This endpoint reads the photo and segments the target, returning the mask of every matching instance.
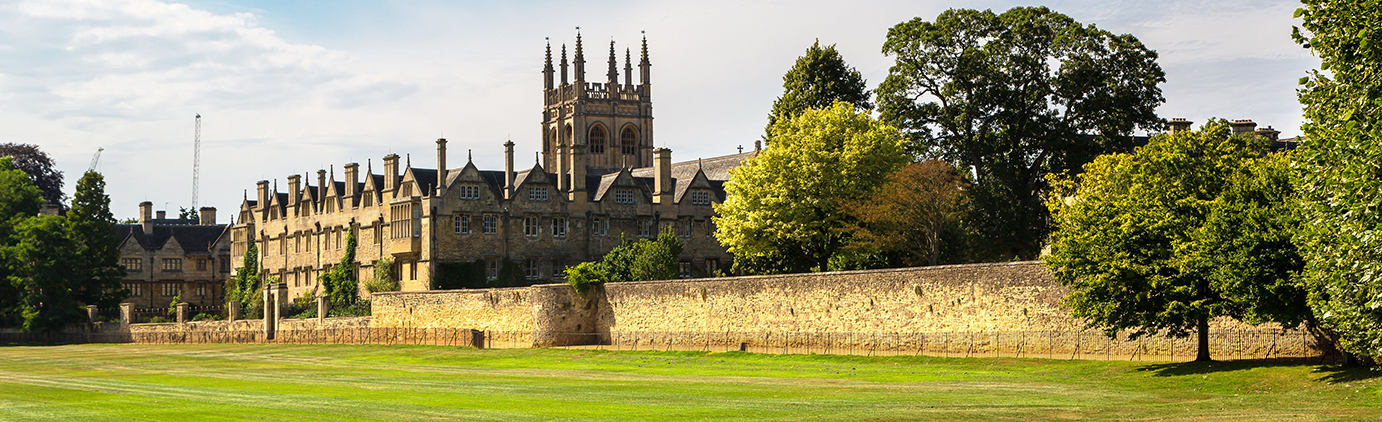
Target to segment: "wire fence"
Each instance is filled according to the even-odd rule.
[[[348,328],[285,329],[268,336],[262,329],[160,330],[139,330],[116,332],[36,333],[0,332],[0,344],[128,343],[165,344],[219,343],[228,344],[326,344],[419,345],[488,348],[529,348],[542,347],[605,350],[726,352],[737,351],[774,354],[827,354],[877,356],[922,355],[946,357],[1012,357],[1025,358],[1181,361],[1195,358],[1197,350],[1196,338],[1145,337],[1132,340],[1108,337],[1098,331],[1056,331],[892,332],[748,332],[666,331],[615,331],[600,333],[509,331],[484,331],[461,328],[354,327]],[[1313,336],[1302,330],[1224,330],[1210,332],[1210,351],[1214,359],[1320,359],[1322,351]]]

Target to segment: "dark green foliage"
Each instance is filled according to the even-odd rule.
[[[0,250],[0,261],[6,269],[8,283],[17,295],[16,306],[4,310],[6,319],[20,326],[23,331],[59,332],[63,325],[80,321],[82,316],[72,295],[80,276],[78,269],[80,262],[74,253],[76,249],[64,224],[65,218],[48,215],[38,215],[19,220],[13,227],[14,233]]]
[[[567,281],[579,292],[583,292],[592,286],[610,282],[661,280],[677,278],[677,259],[683,249],[683,245],[669,229],[660,233],[657,238],[634,241],[627,239],[621,239],[621,245],[614,248],[599,261],[594,263],[583,263],[567,268]]]
[[[62,204],[66,197],[62,191],[63,181],[63,172],[55,170],[53,160],[48,154],[39,149],[36,145],[28,144],[5,143],[0,145],[0,157],[12,157],[14,166],[25,173],[36,188],[40,190],[44,201],[53,204]]]
[[[348,232],[344,252],[340,261],[328,271],[319,276],[319,281],[331,303],[332,307],[344,307],[352,305],[359,299],[358,288],[358,280],[356,275],[358,264],[355,260],[355,253],[357,245],[356,231],[353,227]]]
[[[219,315],[215,315],[206,313],[198,313],[190,319],[193,321],[217,321],[223,319]]]
[[[866,82],[859,71],[847,64],[833,45],[821,48],[818,40],[807,50],[806,54],[798,58],[791,69],[783,77],[783,93],[774,103],[768,120],[767,131],[771,131],[774,124],[780,120],[792,118],[804,111],[811,109],[826,108],[838,101],[847,102],[860,109],[868,109],[872,107],[869,101],[870,93],[866,87]],[[764,136],[767,140],[771,141],[771,136]]]
[[[1382,171],[1378,167],[1382,160],[1382,4],[1375,0],[1303,0],[1304,7],[1296,12],[1303,25],[1293,29],[1293,37],[1321,60],[1321,68],[1302,78],[1299,93],[1306,121],[1302,128],[1305,139],[1295,154],[1296,181],[1300,194],[1301,224],[1295,239],[1307,264],[1300,278],[1310,291],[1310,304],[1326,329],[1338,336],[1342,350],[1372,360],[1382,359],[1382,237],[1378,236],[1382,221]]]
[[[115,315],[118,311],[118,304],[129,294],[120,283],[126,272],[119,264],[120,255],[119,240],[116,236],[115,221],[109,207],[109,198],[105,192],[105,183],[102,175],[93,171],[87,171],[78,182],[71,209],[67,213],[68,225],[74,242],[79,263],[77,270],[82,278],[74,295],[79,304],[96,305],[105,315]]]
[[[1199,131],[1156,136],[1133,154],[1112,154],[1096,158],[1079,178],[1058,181],[1064,195],[1049,202],[1057,227],[1051,254],[1045,258],[1057,281],[1072,289],[1065,302],[1075,317],[1086,318],[1091,326],[1111,334],[1129,329],[1132,338],[1163,332],[1173,336],[1186,336],[1195,330],[1199,335],[1199,360],[1208,360],[1208,319],[1224,315],[1250,323],[1277,322],[1289,328],[1313,321],[1303,290],[1291,279],[1304,265],[1290,239],[1296,222],[1289,204],[1292,196],[1287,156],[1268,152],[1266,140],[1254,134],[1231,136],[1227,121],[1211,120]]]
[[[398,291],[401,288],[395,274],[395,262],[391,256],[374,261],[372,266],[373,270],[373,277],[366,282],[365,288],[369,293]]]
[[[179,207],[179,212],[178,219],[189,220],[193,224],[199,224],[200,215],[197,210],[191,209],[184,207]]]
[[[251,241],[242,259],[242,266],[236,269],[236,275],[227,281],[226,296],[226,301],[239,300],[242,313],[246,318],[262,318],[263,306],[263,300],[256,242]]]
[[[1044,7],[1019,7],[1000,13],[952,8],[930,22],[917,18],[890,28],[882,52],[896,58],[888,76],[876,91],[881,119],[907,132],[913,154],[954,164],[964,172],[977,171],[977,180],[970,189],[972,211],[968,220],[975,222],[990,259],[1034,258],[1049,233],[1049,214],[1043,203],[1047,173],[1079,172],[1079,167],[1100,154],[1131,151],[1133,130],[1161,127],[1154,109],[1164,101],[1157,84],[1164,82],[1164,72],[1155,62],[1157,55],[1131,35],[1118,35],[1081,23]]]
[[[0,239],[13,233],[12,227],[17,221],[37,214],[41,209],[43,202],[42,192],[32,183],[24,172],[15,167],[10,157],[0,157]]]

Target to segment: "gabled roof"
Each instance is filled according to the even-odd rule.
[[[163,249],[170,241],[182,248],[186,254],[197,254],[210,253],[209,248],[229,232],[229,225],[196,225],[190,224],[190,220],[155,219],[152,233],[144,233],[142,224],[116,224],[117,236],[122,240],[122,244],[126,242],[135,242],[146,250],[156,250]]]
[[[744,153],[700,159],[689,161],[672,163],[672,178],[692,178],[699,171],[704,172],[708,180],[715,181],[729,181],[729,170],[743,164],[746,160],[756,156],[758,152],[753,151]],[[645,167],[632,170],[633,177],[656,177],[653,167]]]
[[[684,195],[692,188],[715,189],[703,171],[698,170],[690,177],[679,177],[675,179],[674,203],[681,203]]]
[[[415,183],[418,189],[417,193],[421,196],[425,196],[430,193],[435,191],[437,179],[437,169],[409,168],[403,175],[403,181],[411,181]]]
[[[552,175],[546,172],[540,164],[535,164],[533,168],[529,170],[517,173],[515,176],[514,188],[518,188],[529,182],[540,183],[557,184]]]

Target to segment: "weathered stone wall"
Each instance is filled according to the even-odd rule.
[[[534,329],[533,318],[535,312],[530,300],[534,292],[541,288],[500,288],[496,289],[374,293],[372,300],[372,327],[383,328],[460,328],[502,331],[530,331]]]

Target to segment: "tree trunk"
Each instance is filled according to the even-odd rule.
[[[1211,361],[1209,346],[1209,337],[1208,316],[1203,315],[1198,317],[1197,326],[1198,348],[1196,362],[1207,362]]]

